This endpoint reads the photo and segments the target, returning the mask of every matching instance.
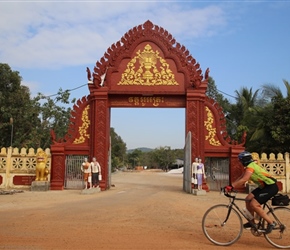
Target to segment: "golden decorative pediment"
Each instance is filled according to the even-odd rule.
[[[135,57],[131,59],[122,75],[120,82],[116,85],[142,85],[146,86],[163,85],[180,85],[176,81],[169,64],[167,63],[165,59],[161,57],[158,50],[154,51],[151,46],[147,44],[142,52],[138,50]]]

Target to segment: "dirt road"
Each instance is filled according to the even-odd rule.
[[[35,250],[58,249],[99,249],[122,250],[136,250],[140,249],[156,250],[215,249],[223,249],[223,247],[218,247],[209,242],[202,233],[201,220],[205,210],[211,205],[219,203],[227,203],[227,199],[217,192],[209,192],[204,196],[196,196],[182,191],[182,174],[174,174],[159,172],[141,171],[143,172],[119,172],[112,175],[112,182],[115,186],[110,190],[88,195],[81,194],[80,190],[73,190],[38,192],[27,191],[10,195],[0,195],[0,249],[31,249]],[[263,237],[255,237],[245,230],[240,240],[229,249],[274,249]]]

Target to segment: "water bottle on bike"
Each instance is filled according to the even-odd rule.
[[[243,208],[243,212],[245,216],[248,220],[252,220],[254,218],[252,214],[246,209],[248,208]]]

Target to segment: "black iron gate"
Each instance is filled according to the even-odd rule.
[[[229,158],[216,158],[208,157],[205,159],[205,163],[206,181],[208,186],[210,190],[215,191],[220,191],[221,187],[223,187],[229,184]]]
[[[80,155],[68,155],[66,156],[65,169],[65,179],[64,188],[67,189],[84,189],[83,174],[81,170],[81,165],[84,161],[84,158],[88,156]]]

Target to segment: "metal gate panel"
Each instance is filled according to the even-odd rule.
[[[191,132],[188,132],[186,139],[185,146],[185,151],[183,177],[183,190],[188,193],[192,193],[191,178]]]
[[[112,163],[111,158],[111,136],[110,138],[110,145],[108,153],[108,174],[107,172],[108,176],[108,184],[107,188],[110,189],[111,185],[111,174],[112,172],[111,161]]]
[[[210,190],[216,191],[220,191],[222,187],[223,187],[229,184],[229,158],[217,158],[207,157],[205,160],[205,167],[206,177],[207,186],[208,184]]]
[[[83,174],[81,170],[81,165],[84,161],[84,158],[88,156],[80,155],[68,155],[66,156],[65,167],[65,179],[64,188],[67,189],[83,189],[84,187]]]

